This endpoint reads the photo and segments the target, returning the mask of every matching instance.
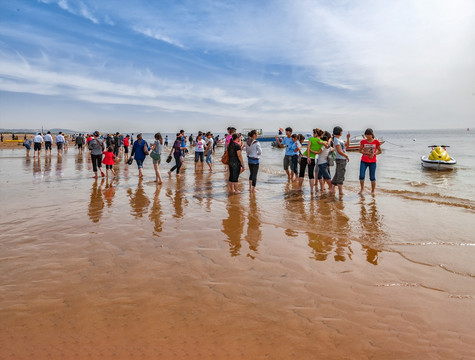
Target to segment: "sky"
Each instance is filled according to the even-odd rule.
[[[165,132],[208,130],[219,131],[231,126],[272,131],[288,126],[307,131],[316,127],[328,129],[338,124],[345,129],[438,129],[475,127],[475,0],[405,0],[391,1],[369,0],[231,0],[225,1],[203,0],[132,0],[126,1],[98,0],[0,0],[0,128],[60,128],[78,130]]]

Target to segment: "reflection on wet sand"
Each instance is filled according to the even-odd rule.
[[[61,178],[63,174],[63,168],[62,164],[63,162],[63,158],[61,155],[61,153],[58,153],[55,172],[56,173],[56,177]]]
[[[376,199],[372,198],[368,204],[366,205],[363,197],[360,202],[360,216],[359,220],[361,228],[360,233],[360,241],[366,252],[366,260],[373,265],[378,265],[379,257],[379,253],[382,251],[375,249],[381,244],[382,244],[387,235],[383,229],[382,216],[379,215],[376,204]]]
[[[228,217],[222,220],[222,231],[227,237],[227,241],[229,245],[231,256],[236,256],[240,255],[241,241],[242,234],[243,234],[245,219],[243,208],[240,202],[242,197],[234,195],[228,196],[228,201],[226,207]]]
[[[150,201],[145,192],[143,186],[143,180],[139,179],[136,190],[134,192],[130,187],[127,191],[129,198],[129,202],[131,206],[130,213],[136,218],[140,218],[144,216],[147,212]]]
[[[167,197],[171,200],[173,207],[175,211],[172,217],[179,218],[183,218],[183,211],[184,205],[187,206],[188,202],[185,196],[184,190],[185,184],[184,179],[180,175],[175,181],[175,190],[168,188],[166,193]]]
[[[160,185],[157,185],[155,191],[152,206],[150,210],[150,214],[149,217],[150,221],[154,223],[154,228],[153,235],[157,237],[159,237],[161,232],[162,232],[163,227],[162,212],[160,200],[159,195],[160,195],[161,187]]]
[[[78,153],[76,157],[75,168],[78,172],[82,171],[84,166],[84,160],[83,153]]]
[[[39,179],[43,177],[43,175],[41,165],[41,160],[39,156],[37,159],[33,159],[33,176],[35,179]]]
[[[102,187],[104,183],[104,178],[102,178],[100,184],[98,184],[98,179],[95,179],[92,186],[90,200],[88,208],[88,215],[91,221],[95,223],[99,222],[102,216],[104,205],[104,203],[102,191]]]
[[[249,248],[250,252],[246,255],[254,260],[255,257],[251,252],[258,254],[258,245],[262,238],[261,221],[260,209],[259,209],[255,195],[256,194],[249,194],[249,204],[247,217],[248,219],[247,228],[247,232],[245,238],[249,244]]]
[[[344,202],[338,201],[328,199],[328,201],[320,200],[317,207],[317,217],[320,221],[319,232],[307,232],[309,246],[312,250],[313,258],[318,261],[323,261],[327,260],[328,256],[333,253],[334,261],[342,261],[351,260],[353,252],[351,248],[351,242],[348,238],[351,229],[349,223],[349,219],[344,210]]]
[[[107,179],[106,181],[105,188],[103,192],[104,198],[109,208],[111,207],[113,203],[113,199],[115,195],[115,193],[114,180],[111,180]]]

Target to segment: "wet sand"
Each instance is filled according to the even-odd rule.
[[[184,359],[368,359],[470,359],[475,357],[475,279],[474,204],[471,200],[442,202],[420,196],[404,196],[389,189],[380,189],[376,197],[356,195],[357,183],[348,183],[344,200],[324,194],[300,193],[273,169],[259,173],[258,195],[248,194],[244,172],[241,195],[227,196],[222,165],[215,164],[216,172],[194,174],[191,160],[179,180],[167,178],[168,164],[161,166],[165,182],[160,186],[155,185],[151,160],[145,161],[145,181],[138,181],[136,166],[118,165],[118,180],[91,179],[90,160],[70,149],[63,157],[37,161],[25,159],[22,151],[1,151],[0,170],[2,209],[0,243],[0,359],[133,359],[137,358]]]

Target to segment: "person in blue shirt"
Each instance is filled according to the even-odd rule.
[[[282,148],[286,147],[283,163],[284,170],[286,171],[288,178],[289,181],[290,179],[291,181],[293,172],[290,169],[290,168],[292,161],[292,157],[294,154],[294,142],[292,139],[292,128],[288,127],[285,129],[286,135],[286,137],[282,139],[282,141],[281,142],[277,136],[276,138],[276,142],[278,147]]]
[[[141,134],[137,134],[137,139],[133,144],[131,155],[135,160],[137,164],[139,171],[139,178],[143,178],[143,163],[150,150],[150,148],[147,142],[142,138],[142,134],[140,133]]]

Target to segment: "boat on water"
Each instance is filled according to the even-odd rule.
[[[433,145],[429,146],[431,149],[429,156],[421,156],[421,162],[423,167],[438,170],[451,170],[455,168],[456,163],[456,159],[450,157],[446,149],[446,148],[450,146],[442,145]]]
[[[346,147],[346,151],[359,151],[360,147],[360,143],[363,139],[367,138],[363,135],[358,135],[360,136],[355,136],[351,138],[350,139],[349,145],[350,146]],[[385,140],[381,137],[382,138],[377,138],[381,145],[384,144]]]
[[[262,129],[243,129],[242,131],[242,135],[243,135],[245,142],[247,139],[247,135],[250,131],[255,130],[257,131],[258,136],[257,140],[261,142],[271,142],[275,141],[275,138],[278,137],[282,137],[282,133],[280,133],[272,135],[264,135]]]

